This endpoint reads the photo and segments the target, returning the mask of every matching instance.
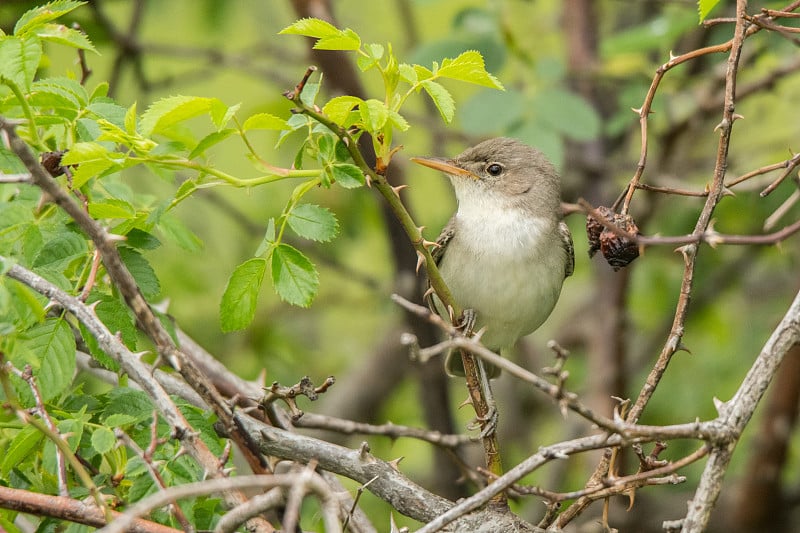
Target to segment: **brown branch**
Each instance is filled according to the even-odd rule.
[[[18,512],[64,520],[97,528],[101,527],[107,524],[104,514],[100,509],[84,501],[64,497],[41,494],[0,485],[0,507]],[[129,526],[129,530],[133,533],[178,533],[178,530],[147,520],[136,518]],[[111,514],[114,519],[120,518],[123,514],[112,510]]]

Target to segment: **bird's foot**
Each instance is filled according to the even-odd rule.
[[[471,430],[480,429],[480,434],[477,436],[472,438],[471,440],[476,441],[484,439],[494,434],[497,428],[499,420],[499,412],[493,404],[484,416],[478,416],[473,420],[467,428]]]
[[[457,322],[454,326],[464,335],[469,337],[473,333],[476,322],[477,315],[474,309],[465,309],[462,313]]]

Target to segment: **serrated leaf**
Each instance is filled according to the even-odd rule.
[[[108,198],[101,201],[91,202],[88,207],[88,211],[91,216],[96,219],[130,219],[135,218],[136,214],[135,208],[131,204],[126,201],[115,198]]]
[[[151,298],[157,296],[161,290],[159,281],[152,267],[145,257],[135,250],[125,247],[120,247],[119,252],[120,256],[136,282],[143,295],[147,298]]]
[[[157,226],[169,239],[185,250],[192,252],[197,252],[203,248],[203,241],[198,237],[179,219],[169,213],[163,213],[159,218]]]
[[[388,119],[389,110],[383,102],[376,99],[370,99],[363,102],[359,107],[362,121],[367,131],[371,133],[379,132],[383,127]]]
[[[134,418],[136,422],[150,421],[152,417],[154,406],[147,394],[142,391],[126,388],[113,388],[108,393],[108,401],[102,415],[101,420],[117,414],[122,414]]]
[[[455,112],[455,103],[451,94],[440,84],[431,80],[425,80],[421,82],[422,86],[433,101],[444,121],[449,124],[453,119]]]
[[[322,110],[326,116],[339,125],[344,125],[352,110],[363,103],[363,99],[353,96],[346,95],[342,96],[334,97],[325,104]]]
[[[34,268],[62,269],[73,260],[86,254],[88,250],[87,244],[85,239],[74,233],[69,231],[64,231],[49,239],[38,253],[33,264]]]
[[[42,107],[47,107],[57,109],[68,109],[77,112],[86,105],[88,97],[84,88],[77,81],[66,78],[49,78],[34,82],[31,87],[32,94],[31,105]]]
[[[26,37],[7,37],[0,40],[0,81],[5,79],[15,84],[26,91],[29,91],[40,62],[42,51],[40,40],[34,36]]]
[[[58,0],[35,7],[24,13],[17,21],[14,28],[14,35],[23,35],[42,25],[54,20],[86,3],[81,1],[62,0]]]
[[[398,66],[398,71],[401,79],[406,82],[413,85],[417,83],[418,79],[417,73],[413,66],[408,64],[403,63]]]
[[[457,57],[453,59],[444,59],[441,66],[436,73],[437,76],[458,80],[497,89],[503,89],[502,83],[495,77],[486,71],[483,57],[480,53],[474,50],[470,50],[462,53]]]
[[[228,332],[242,329],[248,326],[254,318],[258,296],[266,269],[266,260],[262,258],[252,258],[237,266],[228,281],[220,305],[220,315],[222,330]]]
[[[307,257],[298,250],[287,244],[282,243],[273,249],[271,260],[271,268],[273,287],[281,299],[291,304],[307,308],[311,303],[317,292],[319,284],[319,276],[314,266]]]
[[[286,120],[274,115],[267,113],[259,113],[251,116],[246,119],[242,127],[244,131],[255,129],[274,130],[284,130],[288,128]]]
[[[178,95],[161,99],[152,104],[141,116],[139,127],[141,134],[147,137],[163,132],[173,126],[187,120],[210,112],[213,104],[216,99],[203,97]]]
[[[331,178],[342,187],[349,189],[357,188],[362,186],[367,182],[364,174],[358,166],[348,163],[336,163],[330,166]]]
[[[94,46],[86,35],[82,32],[65,26],[61,24],[46,24],[36,29],[36,34],[40,39],[79,49],[91,51],[96,53]]]
[[[127,109],[113,102],[96,102],[98,101],[90,103],[87,109],[100,119],[104,119],[120,129],[122,133],[128,134],[124,131],[125,125],[126,115],[128,111]]]
[[[313,18],[303,18],[296,21],[279,32],[279,34],[286,34],[301,35],[316,38],[332,37],[338,34],[340,30],[330,23],[321,19]]]
[[[39,368],[34,372],[43,400],[47,401],[58,395],[66,389],[72,381],[76,366],[75,357],[76,343],[70,327],[63,319],[48,319],[43,323],[35,326],[26,332],[26,339],[21,342],[24,352],[34,353],[40,362]]]
[[[116,438],[112,430],[103,426],[95,428],[91,435],[91,441],[92,447],[98,454],[104,454],[112,450],[116,444]]]
[[[719,2],[721,0],[698,0],[698,4],[699,22],[703,22],[708,15]]]
[[[222,130],[213,132],[201,139],[189,155],[187,159],[193,159],[205,153],[206,150],[230,137],[232,134],[236,133],[236,130],[232,128],[228,128]]]
[[[402,115],[397,112],[393,110],[389,110],[389,120],[395,127],[401,131],[406,131],[410,128],[410,124],[407,121]]]
[[[137,111],[137,104],[134,102],[126,111],[124,119],[124,127],[126,132],[130,135],[136,135]]]
[[[326,21],[314,18],[305,18],[297,21],[280,31],[279,34],[286,34],[301,35],[311,37],[318,39],[313,48],[331,50],[355,50],[359,49],[361,41],[359,36],[354,31],[349,29],[341,30]]]
[[[302,204],[295,207],[289,214],[287,221],[292,230],[300,236],[307,239],[322,242],[326,242],[332,239],[337,235],[339,227],[338,222],[334,214],[327,209],[317,205],[309,204]]]

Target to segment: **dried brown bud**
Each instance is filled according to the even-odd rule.
[[[600,222],[590,215],[586,220],[586,229],[589,246],[588,254],[592,258],[601,247],[600,240],[600,236],[604,228],[604,227]],[[603,206],[597,208],[598,213],[612,221],[614,213],[610,208]]]
[[[636,242],[620,236],[615,233],[608,228],[604,228],[599,237],[600,244],[600,248],[607,262],[613,267],[615,271],[622,267],[626,266],[639,256],[639,248]],[[627,214],[624,215],[615,213],[611,220],[613,224],[631,234],[638,235],[639,231],[631,216]]]
[[[64,174],[66,169],[60,163],[65,151],[53,151],[51,152],[43,152],[41,155],[41,164],[53,178]]]

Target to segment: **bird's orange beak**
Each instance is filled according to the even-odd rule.
[[[440,158],[412,157],[411,160],[416,163],[445,173],[452,176],[458,176],[469,177],[475,179],[480,179],[469,171],[453,164],[450,160]]]

